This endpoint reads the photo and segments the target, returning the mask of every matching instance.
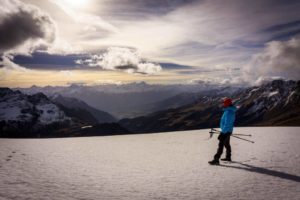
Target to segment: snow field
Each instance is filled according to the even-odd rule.
[[[295,200],[300,198],[300,127],[295,127],[256,127],[252,128],[236,128],[234,132],[244,134],[252,134],[256,143],[252,144],[235,138],[231,138],[233,153],[233,158],[236,162],[231,164],[223,162],[221,166],[210,166],[207,162],[211,160],[216,151],[218,142],[215,136],[209,140],[208,130],[201,130],[167,133],[98,137],[51,139],[0,139],[0,199],[123,199],[245,199],[284,199]]]

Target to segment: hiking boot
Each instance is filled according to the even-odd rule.
[[[231,162],[232,161],[231,158],[222,158],[221,161],[227,161]]]
[[[214,160],[207,162],[211,165],[219,165],[220,164],[218,160]]]

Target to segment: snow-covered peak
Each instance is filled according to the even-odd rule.
[[[62,122],[70,120],[65,114],[62,110],[61,110],[53,103],[42,93],[38,93],[33,95],[28,95],[24,94],[19,91],[14,91],[7,88],[0,88],[0,121],[11,122],[34,123],[32,124],[46,125],[51,124],[55,122]]]
[[[240,105],[240,111],[246,116],[253,117],[264,116],[265,113],[270,111],[276,108],[280,110],[286,110],[286,106],[293,104],[297,104],[296,100],[292,102],[293,97],[297,88],[297,83],[298,82],[294,81],[275,80],[264,84],[260,86],[256,86],[248,89],[237,95],[237,104]]]

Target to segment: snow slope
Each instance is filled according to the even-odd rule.
[[[207,162],[213,157],[217,147],[217,141],[216,136],[208,141],[208,130],[203,130],[167,133],[116,136],[77,138],[51,139],[0,139],[0,199],[119,199],[231,199],[300,199],[300,127],[269,127],[265,128],[236,128],[235,133],[253,134],[252,139],[257,142],[253,144],[232,138],[233,158],[236,162],[231,164],[224,163],[220,166],[209,166]]]

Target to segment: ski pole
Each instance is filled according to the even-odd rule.
[[[213,135],[213,134],[217,134],[219,133],[215,133],[218,132],[221,133],[221,131],[219,131],[213,128],[210,129],[212,130],[208,133],[210,133],[210,137],[214,136]],[[234,134],[231,134],[231,136],[239,139],[253,143],[255,142],[250,140],[249,140],[239,137]],[[212,132],[215,131],[216,131],[216,132]]]
[[[234,135],[243,136],[247,136],[251,137],[253,135],[249,134],[242,134],[234,133],[236,134],[231,134]]]
[[[220,134],[220,132],[216,133],[218,132],[208,132],[211,134]],[[240,134],[231,134],[231,136],[237,136],[242,135]],[[243,133],[242,136],[252,136],[250,135],[245,135]]]
[[[253,135],[249,134],[241,134],[235,133],[231,135],[247,136],[251,137]],[[222,132],[213,128],[210,130],[215,131],[220,133]]]
[[[249,140],[235,136],[236,135],[232,135],[232,137],[233,137],[246,141],[253,143],[255,142],[253,141]]]

